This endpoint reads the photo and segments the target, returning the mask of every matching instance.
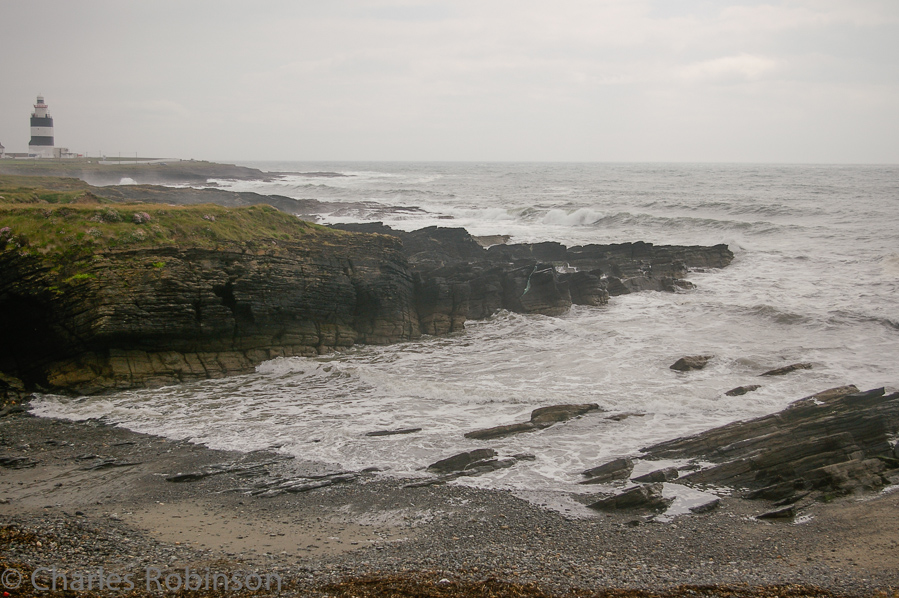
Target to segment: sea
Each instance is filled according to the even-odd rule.
[[[575,306],[561,318],[501,311],[486,320],[468,322],[463,332],[387,346],[362,346],[314,358],[281,358],[263,363],[250,375],[92,397],[42,396],[32,404],[37,415],[78,420],[96,418],[137,431],[236,451],[272,450],[342,471],[378,467],[386,477],[423,478],[427,464],[463,451],[490,446],[502,456],[529,453],[536,459],[481,476],[461,478],[451,483],[513,491],[527,498],[584,493],[598,488],[578,484],[583,470],[620,456],[638,456],[647,445],[778,411],[795,400],[838,385],[854,384],[861,389],[899,387],[899,166],[717,164],[320,162],[248,162],[240,164],[283,174],[270,181],[214,181],[219,188],[331,202],[320,223],[380,221],[403,231],[429,226],[462,227],[477,236],[509,235],[509,243],[551,241],[572,245],[643,241],[655,244],[728,245],[736,257],[729,267],[690,273],[695,289],[679,293],[643,292],[611,298],[605,307]],[[490,441],[467,440],[463,435],[472,430],[527,420],[534,408],[563,403],[596,403],[603,410],[538,431]],[[704,370],[682,373],[669,368],[679,357],[699,354],[715,356]],[[813,366],[781,377],[759,377],[763,371],[798,362]],[[372,437],[367,432],[420,427],[414,434]],[[741,396],[725,396],[727,389],[757,383],[762,388]],[[639,462],[635,475],[660,467],[661,463]]]

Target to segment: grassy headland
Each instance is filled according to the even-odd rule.
[[[41,177],[0,176],[0,253],[12,251],[41,258],[57,266],[83,260],[105,252],[164,247],[216,249],[245,249],[262,245],[273,249],[279,241],[327,246],[350,234],[310,223],[266,205],[227,207],[210,204],[183,206],[153,203],[122,202],[98,195],[104,191],[77,179]]]

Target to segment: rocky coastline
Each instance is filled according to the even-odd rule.
[[[85,394],[246,373],[261,362],[279,356],[320,354],[361,343],[387,344],[461,331],[467,320],[485,319],[500,310],[555,316],[566,313],[573,304],[603,305],[611,296],[646,290],[674,292],[692,287],[685,277],[691,268],[724,268],[734,257],[726,246],[700,247],[656,246],[643,242],[570,248],[554,243],[483,246],[464,229],[432,227],[412,232],[396,231],[380,224],[326,227],[310,224],[265,205],[226,207],[207,205],[170,206],[162,193],[151,203],[122,203],[118,194],[68,183],[61,191],[45,194],[12,190],[0,206],[6,226],[0,238],[0,334],[7,341],[0,350],[0,372],[22,381],[26,389]]]
[[[582,472],[584,494],[539,496],[467,487],[454,481],[533,461],[531,454],[501,455],[490,443],[512,434],[526,434],[600,412],[598,404],[548,405],[532,411],[529,420],[468,432],[482,447],[444,457],[414,479],[398,479],[372,468],[352,472],[271,452],[229,453],[116,428],[95,420],[75,422],[38,418],[28,413],[28,396],[35,391],[89,394],[243,373],[276,356],[321,354],[359,344],[397,343],[463,331],[466,321],[488,318],[499,310],[556,316],[576,305],[601,306],[617,295],[641,291],[686,292],[690,270],[726,267],[734,257],[727,247],[656,246],[645,242],[567,247],[557,243],[507,244],[508,238],[479,239],[460,228],[433,227],[405,233],[375,224],[324,227],[297,220],[296,213],[320,209],[313,201],[295,204],[289,214],[267,206],[263,196],[210,191],[222,201],[205,204],[203,192],[138,186],[97,188],[75,181],[0,179],[0,335],[0,566],[25,573],[62,564],[68,573],[103,569],[140,578],[150,566],[165,574],[205,569],[276,573],[286,581],[282,594],[305,596],[468,596],[489,588],[495,596],[727,596],[892,596],[899,585],[899,491],[899,393],[841,385],[795,401],[778,413],[651,446]],[[682,515],[665,515],[677,486],[706,496]],[[672,365],[681,377],[706,366],[715,356],[695,354]],[[813,366],[799,362],[761,374],[781,377]],[[634,463],[660,461],[658,469],[634,478]],[[759,383],[727,390],[728,397],[754,392]],[[413,433],[416,429],[370,431],[373,436]]]

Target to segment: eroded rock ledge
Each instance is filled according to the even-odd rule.
[[[883,472],[899,467],[899,448],[896,443],[896,435],[899,430],[899,393],[886,394],[883,388],[860,392],[852,385],[828,390],[796,401],[780,412],[752,420],[731,424],[690,437],[673,440],[646,449],[647,458],[701,458],[713,462],[714,466],[680,477],[679,483],[723,485],[746,489],[747,497],[775,500],[787,500],[813,492],[845,494],[859,489],[877,489],[888,484]]]
[[[684,279],[690,269],[725,267],[733,260],[733,253],[723,244],[712,246],[658,246],[642,242],[568,247],[554,242],[527,244],[497,245],[485,249],[463,228],[430,227],[410,232],[399,231],[379,223],[334,225],[341,230],[384,234],[399,238],[415,279],[417,308],[422,333],[438,335],[461,330],[468,319],[483,319],[502,309],[520,313],[534,313],[556,316],[566,313],[572,305],[603,305],[610,297],[644,290],[671,291],[692,288],[692,284]]]
[[[385,344],[462,330],[466,320],[486,318],[500,309],[560,316],[574,304],[600,305],[612,295],[647,289],[672,290],[691,286],[683,278],[690,267],[725,267],[733,257],[727,247],[659,247],[642,243],[567,248],[557,243],[500,246],[484,249],[462,228],[430,228],[403,234],[378,224],[343,228],[383,234],[360,234],[311,225],[269,207],[224,208],[212,205],[187,207],[90,203],[98,198],[86,196],[66,206],[14,205],[0,208],[11,224],[0,239],[0,371],[23,381],[26,388],[85,394],[247,373],[261,362],[278,356],[314,355],[362,343]]]

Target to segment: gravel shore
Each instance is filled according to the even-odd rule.
[[[899,492],[851,496],[810,507],[799,520],[765,522],[753,517],[771,508],[769,503],[725,497],[720,507],[710,513],[677,517],[669,522],[652,521],[631,513],[600,514],[564,497],[519,497],[510,492],[475,489],[455,484],[405,489],[406,482],[373,472],[315,490],[271,496],[247,494],[258,482],[334,473],[328,464],[290,460],[271,453],[230,453],[132,432],[95,421],[75,422],[38,418],[20,412],[0,419],[0,452],[8,466],[0,467],[0,568],[30,572],[40,568],[87,574],[100,567],[121,577],[130,573],[141,591],[149,568],[166,573],[238,571],[279,576],[285,592],[303,595],[341,594],[332,584],[372,576],[408,575],[449,585],[491,579],[560,594],[570,590],[633,589],[662,592],[681,586],[729,586],[741,588],[791,584],[816,586],[839,595],[895,595],[899,584]],[[165,477],[185,472],[206,472],[200,479],[175,483]],[[16,595],[33,595],[27,578]],[[553,510],[539,504],[555,502]]]

